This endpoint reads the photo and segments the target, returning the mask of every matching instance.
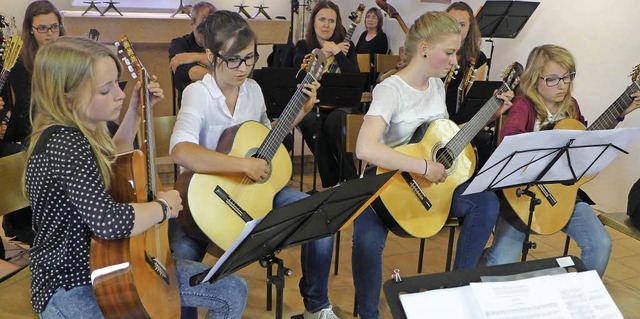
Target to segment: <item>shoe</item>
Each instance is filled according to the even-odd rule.
[[[339,319],[339,317],[333,312],[332,307],[333,306],[328,306],[327,308],[321,309],[321,310],[317,312],[311,313],[306,310],[304,311],[303,316],[304,319]]]

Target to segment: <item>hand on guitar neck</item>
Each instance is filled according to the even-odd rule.
[[[325,55],[327,58],[338,54],[341,52],[345,55],[347,55],[350,48],[350,43],[348,42],[343,42],[337,43],[337,44],[331,41],[326,41],[322,43],[322,50]]]

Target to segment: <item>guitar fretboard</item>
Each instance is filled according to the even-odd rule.
[[[639,79],[631,85],[616,99],[612,105],[608,107],[606,111],[601,114],[587,129],[591,131],[600,130],[611,128],[618,118],[622,113],[633,101],[632,94],[640,90]]]

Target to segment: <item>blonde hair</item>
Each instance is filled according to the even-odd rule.
[[[461,28],[457,21],[449,14],[444,12],[429,11],[417,18],[409,30],[404,45],[404,54],[402,59],[395,70],[400,70],[407,66],[413,58],[417,50],[417,47],[420,41],[425,41],[428,43],[436,43],[442,40],[445,35],[460,34]]]
[[[109,183],[112,171],[111,164],[116,151],[105,122],[99,123],[95,130],[90,129],[87,123],[82,119],[81,111],[88,107],[95,93],[94,82],[94,67],[99,59],[107,57],[113,59],[118,69],[118,75],[121,71],[121,66],[115,54],[105,46],[95,41],[84,38],[62,37],[56,41],[41,48],[38,52],[35,59],[32,82],[31,117],[33,130],[28,151],[29,158],[37,142],[44,130],[54,125],[60,125],[79,129],[88,140],[97,159],[98,165],[106,187]]]
[[[536,47],[529,54],[526,67],[520,78],[521,82],[519,86],[520,93],[526,96],[533,104],[536,114],[536,119],[542,123],[547,117],[547,110],[542,97],[537,90],[537,84],[543,73],[544,68],[548,62],[554,62],[571,72],[575,72],[576,68],[574,58],[566,49],[556,45],[548,44]],[[571,93],[573,86],[573,82],[569,82],[568,93],[559,104],[558,112],[567,114],[569,118],[577,118],[577,113],[573,104]]]

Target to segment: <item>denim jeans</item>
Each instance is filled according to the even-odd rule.
[[[316,312],[329,306],[328,289],[328,280],[330,272],[333,250],[333,235],[303,244],[301,248],[301,256],[302,276],[299,283],[300,292],[306,309],[310,312]],[[309,195],[285,186],[276,196],[274,200],[274,207],[281,207],[299,200]]]
[[[368,207],[354,222],[352,261],[353,278],[358,302],[358,311],[362,319],[379,318],[379,307],[380,291],[382,284],[382,253],[385,246],[388,229],[372,208]],[[452,199],[452,204],[449,214],[463,220],[457,246],[454,269],[464,269],[476,267],[485,245],[494,227],[499,210],[499,202],[497,196],[492,192],[484,192],[465,196],[461,196],[469,183],[465,183],[455,189]]]
[[[608,263],[612,247],[611,239],[604,227],[588,204],[581,201],[577,201],[572,215],[568,223],[562,230],[576,242],[581,251],[581,258],[585,266],[589,270],[596,270],[601,277],[603,276]],[[506,217],[500,216],[496,226],[496,231],[492,246],[486,250],[484,258],[488,266],[509,263],[517,262],[522,251],[522,247],[525,237],[526,226],[516,215]]]
[[[302,245],[301,255],[302,275],[299,285],[306,309],[311,312],[314,312],[329,306],[328,291],[328,281],[331,265],[333,249],[333,237],[331,236],[306,243]],[[173,251],[174,258],[197,258],[201,259],[205,252],[206,248],[200,245],[184,233],[179,224],[175,223],[173,228],[170,228],[170,244]],[[277,193],[272,204],[276,208],[281,207],[309,196],[308,194],[286,187]],[[185,314],[187,309],[182,309]]]
[[[248,294],[248,288],[246,282],[240,277],[232,275],[223,278],[212,284],[205,283],[191,287],[189,283],[189,277],[204,271],[209,268],[205,265],[191,261],[177,259],[175,263],[179,284],[181,306],[209,308],[206,318],[241,318],[245,307]],[[54,318],[90,318],[95,319],[104,318],[97,303],[92,287],[88,285],[77,287],[67,291],[63,288],[58,289],[49,301],[45,310],[38,315],[43,319]]]

